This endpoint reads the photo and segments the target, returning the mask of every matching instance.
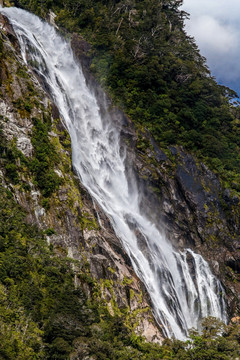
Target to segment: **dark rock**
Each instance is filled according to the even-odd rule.
[[[235,194],[232,198],[232,201],[233,205],[238,205],[239,203],[239,199]]]
[[[168,159],[167,155],[162,151],[159,148],[155,147],[154,149],[155,153],[155,157],[158,162],[165,161],[169,160]]]
[[[158,147],[155,141],[151,135],[149,134],[150,139],[151,143],[151,144],[153,147],[155,154],[155,158],[158,162],[167,161],[168,159],[167,155]]]
[[[51,114],[54,120],[60,119],[60,114],[58,109],[55,103],[53,102],[51,102]],[[58,124],[59,127],[61,123],[62,128],[63,126],[61,122],[60,121]]]
[[[71,46],[75,55],[82,65],[83,66],[88,69],[89,68],[91,63],[91,59],[88,55],[89,50],[91,49],[91,45],[87,42],[85,41],[83,37],[75,33],[72,36],[71,42]]]
[[[228,266],[234,271],[239,274],[240,274],[240,254],[235,254],[235,256],[233,256],[229,255],[226,260],[225,262],[227,266]]]
[[[170,151],[171,151],[172,155],[177,156],[178,155],[178,151],[176,147],[169,147]]]
[[[8,38],[11,42],[14,47],[17,51],[20,51],[20,48],[17,37],[13,28],[11,24],[6,16],[2,14],[0,14],[0,22],[2,26],[2,27],[5,31]]]
[[[195,178],[190,172],[194,173],[194,169],[190,168],[191,172],[187,171],[189,167],[187,169],[180,165],[178,165],[177,168],[176,175],[176,179],[178,182],[181,189],[184,194],[185,197],[190,204],[195,207],[200,209],[200,210],[204,209],[204,205],[205,197],[204,190],[202,185],[198,178]]]
[[[231,203],[232,199],[231,198],[231,194],[229,189],[225,189],[223,192],[223,196],[222,194],[224,200],[228,203]]]

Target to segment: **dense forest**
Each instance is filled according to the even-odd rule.
[[[45,19],[50,9],[56,13],[56,22],[64,34],[78,33],[90,44],[88,53],[91,71],[119,107],[133,120],[140,133],[149,132],[166,152],[171,145],[178,145],[193,153],[219,175],[223,183],[236,194],[240,194],[240,176],[238,172],[240,163],[239,136],[240,129],[239,110],[235,93],[226,87],[218,85],[210,73],[192,38],[188,37],[184,30],[184,20],[187,14],[180,10],[181,0],[144,0],[140,1],[80,0],[16,0],[11,3],[29,10]],[[91,298],[87,297],[83,289],[74,287],[77,265],[65,256],[57,256],[52,246],[47,244],[47,238],[54,234],[54,229],[41,230],[26,221],[26,211],[15,203],[13,193],[0,183],[0,310],[0,359],[94,359],[113,360],[144,359],[148,360],[167,359],[221,360],[234,359],[240,357],[240,327],[237,322],[227,326],[213,318],[203,319],[201,334],[193,329],[187,342],[167,339],[160,345],[146,342],[142,337],[136,335],[127,321],[129,315],[123,311],[111,316],[98,298],[99,284],[89,275],[87,262],[78,272],[79,279],[91,288]],[[6,176],[6,183],[19,184],[19,157],[23,171],[30,174],[43,195],[44,207],[48,207],[48,198],[61,186],[61,181],[52,169],[59,161],[57,153],[48,138],[48,132],[52,130],[49,117],[43,117],[43,122],[34,117],[32,139],[35,155],[32,162],[22,156],[13,144],[9,143],[0,128],[0,164]],[[4,44],[4,40],[0,35],[0,65],[8,57]],[[30,113],[31,103],[15,103],[17,109]],[[75,348],[82,348],[82,356],[74,357]],[[144,151],[146,144],[139,142],[139,150]]]

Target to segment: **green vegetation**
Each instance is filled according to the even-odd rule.
[[[15,184],[19,183],[19,177],[17,169],[16,158],[18,157],[19,153],[22,154],[17,150],[14,140],[10,143],[8,143],[3,133],[3,131],[0,123],[0,152],[1,156],[0,160],[0,164],[5,168],[6,176],[13,184]]]
[[[74,289],[70,264],[67,259],[61,260],[49,251],[46,245],[43,234],[34,227],[26,224],[24,211],[14,202],[10,192],[0,185],[0,283],[1,299],[0,303],[1,311],[0,321],[1,335],[0,350],[1,358],[8,359],[27,359],[54,358],[47,354],[54,353],[54,339],[60,337],[67,338],[69,343],[75,335],[68,329],[64,331],[64,325],[60,332],[57,328],[57,322],[62,317],[69,319],[73,314],[77,314],[76,321],[80,319],[84,312],[80,305],[86,301],[83,295],[79,296],[79,291]],[[74,305],[71,311],[67,307]],[[69,297],[68,301],[64,300]]]
[[[146,0],[137,2],[134,0],[126,1],[84,0],[33,1],[17,0],[14,2],[44,17],[51,7],[58,15],[56,19],[57,23],[69,31],[79,32],[91,43],[92,47],[89,54],[92,60],[91,68],[99,80],[103,84],[115,101],[130,117],[136,124],[148,129],[162,148],[166,148],[170,145],[182,145],[189,151],[193,152],[221,176],[227,185],[239,192],[240,186],[240,178],[238,174],[240,163],[239,137],[240,131],[239,106],[233,106],[231,100],[236,97],[236,93],[226,87],[219,86],[212,77],[192,38],[186,36],[184,29],[184,21],[186,14],[179,10],[182,0]]]
[[[0,34],[0,65],[2,68],[2,61],[4,48],[3,43],[2,37]],[[2,75],[0,71],[0,85],[1,87],[2,79]]]
[[[34,148],[34,158],[30,165],[31,170],[34,175],[34,179],[36,183],[42,192],[43,196],[47,197],[57,190],[60,184],[61,184],[61,180],[54,170],[54,165],[58,163],[59,159],[56,151],[53,144],[49,141],[48,133],[51,129],[51,118],[45,116],[43,121],[37,118],[32,119],[34,125],[32,135],[32,144]]]
[[[38,90],[34,87],[30,77],[22,64],[16,63],[16,58],[12,51],[6,48],[2,39],[2,34],[0,34],[0,65],[2,64],[0,72],[0,84],[2,89],[2,93],[12,104],[14,109],[22,119],[28,118],[31,119],[33,126],[31,130],[31,143],[33,147],[33,157],[25,157],[22,152],[17,149],[17,139],[7,140],[3,131],[4,123],[10,121],[2,116],[0,118],[0,163],[8,180],[13,184],[23,187],[25,191],[30,190],[29,179],[31,178],[34,183],[40,189],[43,196],[47,198],[57,191],[62,181],[55,171],[55,167],[59,161],[57,151],[54,145],[50,140],[49,136],[52,126],[50,109],[46,109],[40,104]],[[31,118],[31,114],[34,107],[42,111],[41,115],[37,118]],[[44,206],[47,210],[48,202],[46,198]],[[14,98],[15,92],[18,93],[18,97]]]
[[[33,119],[34,124],[33,129],[32,142],[34,149],[34,155],[32,160],[27,158],[17,149],[15,140],[9,143],[6,139],[0,126],[0,151],[1,157],[0,161],[5,169],[6,177],[14,184],[19,184],[19,176],[18,172],[29,172],[33,175],[34,181],[41,191],[44,197],[49,197],[54,192],[56,191],[61,183],[61,180],[54,170],[54,166],[58,161],[58,156],[56,151],[49,139],[48,135],[51,125],[39,119]],[[44,207],[48,208],[48,202],[44,203]],[[20,182],[24,185],[24,182]]]
[[[57,233],[56,232],[54,229],[50,228],[49,228],[45,230],[45,234],[48,236],[51,236]]]

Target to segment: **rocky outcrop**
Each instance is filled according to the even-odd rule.
[[[168,238],[180,249],[188,247],[201,254],[209,263],[216,276],[220,278],[225,288],[229,314],[231,316],[239,312],[239,257],[238,253],[240,244],[239,231],[239,198],[228,189],[224,189],[217,175],[212,172],[202,163],[197,160],[193,155],[189,154],[180,147],[172,147],[166,156],[158,157],[159,151],[151,138],[149,144],[148,154],[140,152],[136,164],[137,170],[142,181],[152,189],[154,201],[161,214],[159,220],[163,225]]]

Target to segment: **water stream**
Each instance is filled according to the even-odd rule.
[[[224,291],[220,283],[212,273],[206,261],[199,255],[188,249],[183,252],[177,252],[156,225],[150,221],[148,216],[140,205],[141,192],[134,174],[126,170],[126,149],[121,142],[119,128],[115,125],[107,111],[101,112],[97,100],[86,84],[81,68],[74,58],[70,45],[57,33],[53,27],[32,14],[17,8],[0,9],[9,19],[13,26],[19,41],[24,62],[31,64],[48,85],[50,93],[60,112],[71,137],[72,145],[72,157],[73,165],[82,183],[108,216],[117,235],[120,239],[132,262],[135,272],[144,283],[151,298],[155,319],[162,325],[166,336],[184,339],[187,335],[188,329],[193,327],[197,328],[202,317],[213,316],[226,321],[226,313],[223,295]]]

